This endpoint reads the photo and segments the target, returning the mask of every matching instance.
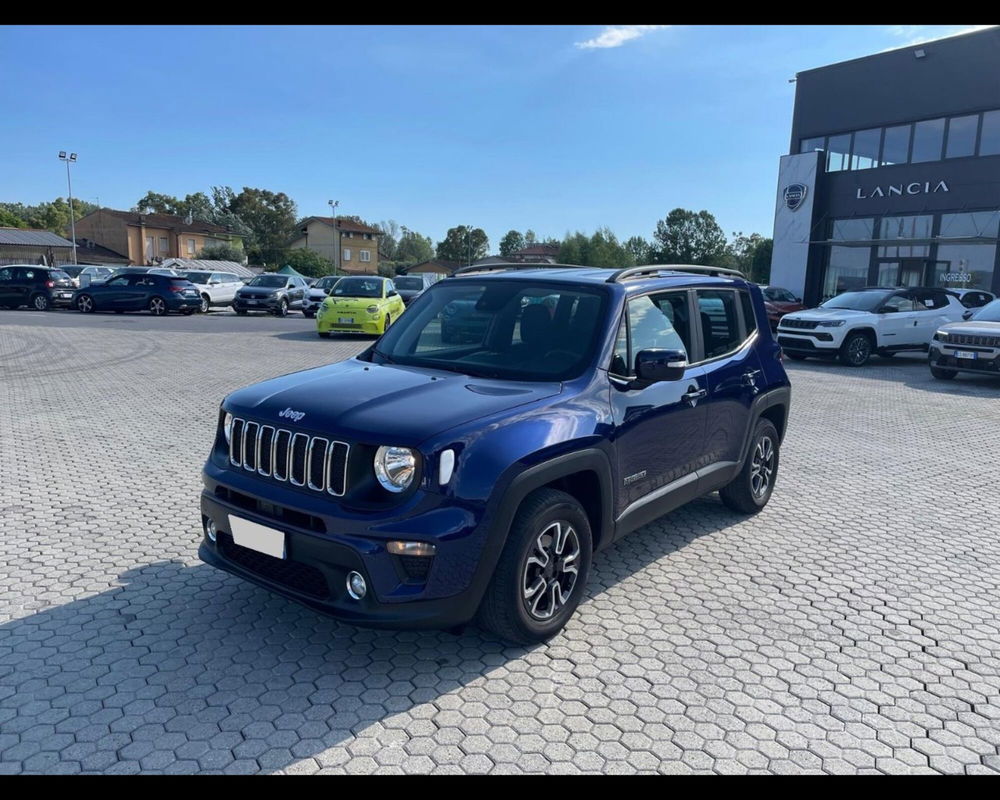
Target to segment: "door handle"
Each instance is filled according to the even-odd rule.
[[[690,390],[682,396],[682,399],[689,403],[693,403],[700,399],[704,398],[708,393],[707,389],[694,389]]]

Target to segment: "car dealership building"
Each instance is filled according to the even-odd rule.
[[[991,28],[797,73],[790,153],[780,159],[770,283],[790,289],[811,305],[845,290],[867,285],[978,288],[1000,292],[998,233],[1000,228],[1000,28]]]

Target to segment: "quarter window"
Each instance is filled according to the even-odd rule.
[[[697,295],[701,329],[706,359],[717,357],[736,349],[742,340],[736,303],[736,293],[728,290],[698,290]]]

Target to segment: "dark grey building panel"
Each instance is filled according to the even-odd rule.
[[[803,138],[921,119],[1000,107],[1000,30],[995,28],[908,47],[798,73],[790,152],[798,152],[798,143]],[[924,50],[924,58],[914,56],[916,50]]]

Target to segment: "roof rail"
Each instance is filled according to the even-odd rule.
[[[615,271],[607,280],[608,284],[619,282],[632,278],[658,274],[665,271],[676,272],[684,272],[719,277],[732,277],[747,280],[746,275],[738,270],[720,267],[695,265],[648,265],[628,268]]]
[[[471,265],[459,268],[452,273],[450,277],[473,273],[509,270],[536,269],[546,269],[550,268],[561,269],[588,269],[579,265],[574,265],[547,263],[513,262],[506,262],[504,263],[495,263],[479,265]]]

